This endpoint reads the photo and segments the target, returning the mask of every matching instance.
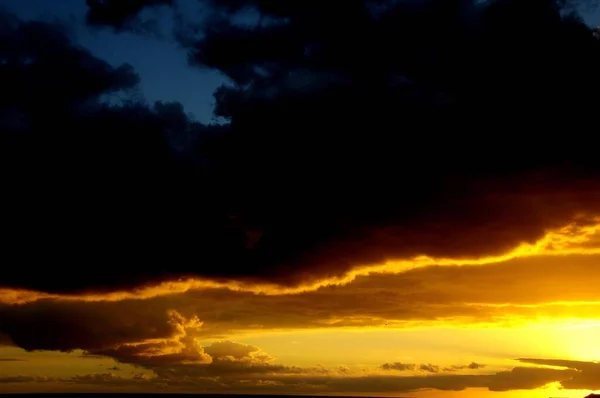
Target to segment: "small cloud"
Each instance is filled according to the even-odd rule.
[[[415,370],[417,365],[413,364],[407,364],[399,362],[395,362],[393,363],[385,363],[379,367],[385,370],[410,371]]]
[[[205,353],[211,356],[214,361],[228,361],[250,363],[266,363],[275,359],[256,346],[237,343],[229,341],[220,341],[211,344],[211,345],[203,347]]]
[[[438,373],[440,370],[439,366],[431,364],[422,364],[419,366],[419,370],[430,373]]]
[[[468,369],[474,370],[484,368],[486,367],[486,365],[473,362],[469,363],[471,364],[465,365],[454,365],[447,367],[443,369],[444,371],[449,372]]]
[[[480,369],[486,367],[486,365],[484,364],[480,364],[473,362],[471,362],[467,367],[470,369]]]

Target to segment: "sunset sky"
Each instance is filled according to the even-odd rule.
[[[161,392],[440,397],[582,397],[600,389],[600,162],[596,148],[600,90],[600,12],[594,1],[516,0],[347,0],[346,7],[327,0],[24,0],[0,0],[0,153],[3,187],[0,287],[0,392]]]

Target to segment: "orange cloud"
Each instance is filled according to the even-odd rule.
[[[211,356],[206,353],[199,341],[189,333],[200,328],[202,324],[197,317],[186,319],[174,311],[168,311],[169,323],[172,327],[172,334],[166,338],[150,339],[146,339],[134,342],[126,342],[113,348],[94,350],[90,350],[91,354],[112,357],[122,362],[136,364],[142,366],[146,366],[180,364],[195,364],[210,363],[212,360]]]

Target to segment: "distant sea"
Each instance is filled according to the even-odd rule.
[[[325,395],[295,395],[291,394],[285,395],[255,394],[216,394],[212,393],[208,394],[198,393],[169,393],[165,392],[147,393],[9,393],[5,394],[0,391],[0,397],[5,398],[21,398],[25,397],[38,398],[57,398],[61,397],[76,398],[116,398],[120,397],[137,398],[152,397],[158,395],[164,395],[170,398],[189,398],[195,396],[199,398],[239,398],[250,397],[254,398],[258,397],[279,398],[303,398],[328,397]],[[363,396],[347,396],[335,395],[330,398],[366,398]],[[374,396],[372,398],[378,398]]]

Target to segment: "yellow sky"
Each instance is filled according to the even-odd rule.
[[[476,259],[421,259],[391,261],[385,265],[358,268],[336,281],[322,280],[297,290],[230,282],[184,281],[119,293],[60,296],[4,289],[0,295],[0,381],[3,391],[144,391],[330,394],[396,396],[543,396],[580,397],[600,387],[600,333],[600,243],[598,226],[579,228],[571,226],[552,232],[536,244],[521,246],[501,257]]]

